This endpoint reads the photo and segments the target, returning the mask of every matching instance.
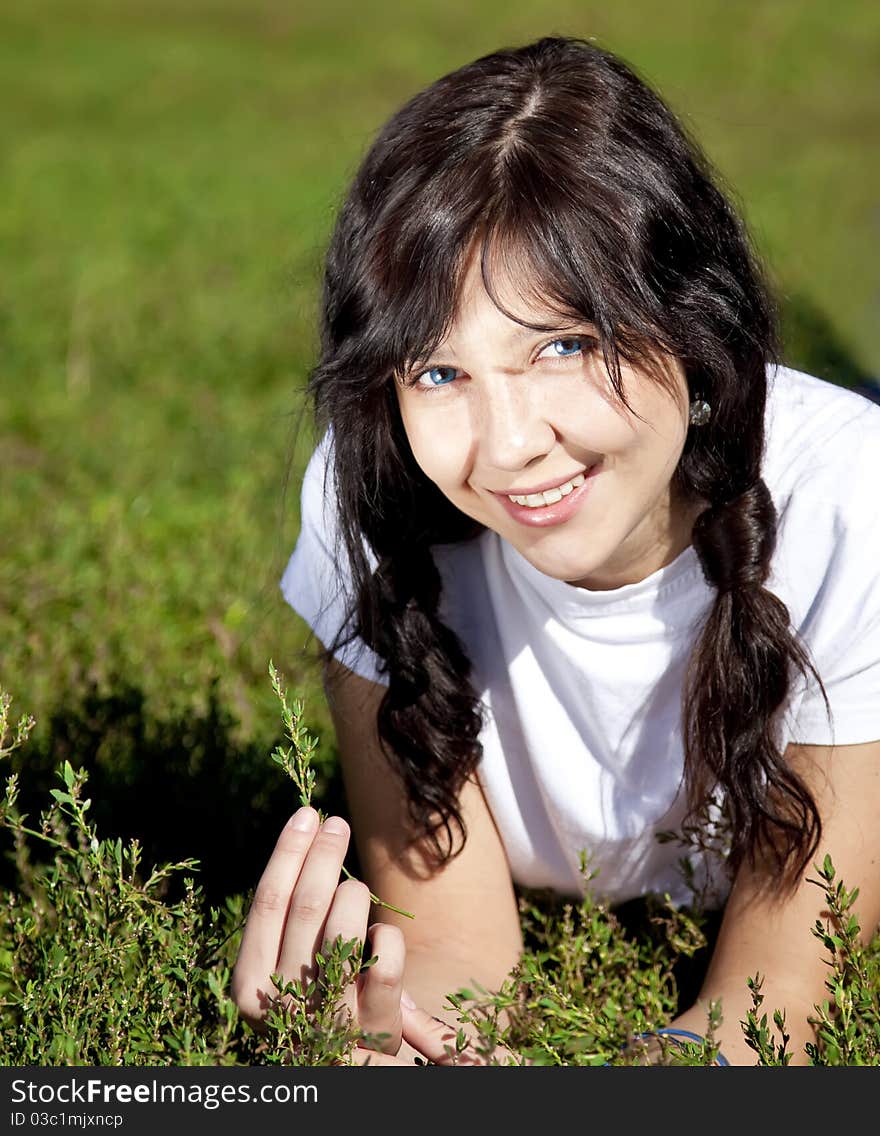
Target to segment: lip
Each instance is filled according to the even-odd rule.
[[[499,496],[526,496],[544,492],[558,487],[578,476],[582,474],[586,477],[592,469],[596,469],[597,462],[593,466],[580,469],[570,474],[566,477],[558,478],[545,482],[535,486],[525,488],[507,489],[502,493],[498,493]]]
[[[536,508],[520,505],[510,500],[508,494],[496,494],[503,507],[515,521],[528,527],[548,527],[564,523],[573,516],[585,499],[602,467],[602,463],[598,462],[584,472],[585,479],[582,485],[556,503]],[[524,491],[520,490],[517,494],[523,496],[530,492],[542,492],[565,483],[558,480],[552,483],[545,483],[542,487]]]

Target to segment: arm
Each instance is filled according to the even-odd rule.
[[[771,1025],[774,1009],[784,1010],[793,1065],[808,1065],[804,1044],[815,1039],[807,1019],[828,995],[824,983],[828,972],[824,950],[811,931],[816,920],[826,918],[823,890],[807,881],[817,875],[810,867],[793,894],[775,899],[760,895],[754,871],[743,868],[734,883],[713,954],[697,1004],[671,1023],[704,1035],[709,1000],[722,1000],[723,1021],[716,1040],[732,1065],[755,1065],[756,1056],[746,1043],[740,1026],[752,1004],[746,978],[760,973],[763,977],[764,1010]],[[837,877],[849,889],[860,888],[854,912],[859,919],[864,940],[869,939],[880,922],[880,824],[880,741],[836,747],[790,744],[785,757],[811,787],[822,818],[823,832],[815,860],[820,863],[827,852],[832,858]]]
[[[439,870],[431,872],[419,852],[407,839],[405,790],[381,750],[376,727],[377,713],[385,688],[361,678],[337,662],[329,664],[326,676],[327,695],[336,733],[349,809],[362,869],[372,891],[384,901],[414,914],[414,920],[379,907],[373,917],[399,926],[406,940],[405,988],[417,1004],[455,1023],[444,996],[475,981],[489,989],[498,989],[522,951],[521,929],[513,886],[503,846],[479,786],[471,780],[464,785],[460,803],[468,835],[463,851]]]

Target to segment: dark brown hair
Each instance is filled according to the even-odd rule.
[[[619,363],[670,353],[681,361],[692,396],[704,397],[713,407],[709,424],[691,428],[672,484],[685,500],[706,503],[693,531],[693,544],[717,598],[693,648],[682,701],[686,786],[694,816],[720,791],[729,819],[731,868],[746,860],[767,865],[767,878],[792,884],[817,849],[821,828],[816,804],[803,781],[784,761],[775,730],[795,671],[816,673],[793,633],[785,605],[764,586],[776,538],[776,511],[761,476],[767,368],[777,357],[774,309],[742,224],[700,151],[662,100],[621,59],[581,39],[554,37],[485,56],[437,80],[396,112],[373,140],[341,208],[325,261],[321,355],[309,381],[320,428],[333,427],[335,495],[357,602],[331,651],[357,635],[379,655],[389,682],[377,722],[380,736],[406,787],[414,830],[442,862],[465,835],[457,795],[480,759],[481,710],[463,645],[437,615],[442,583],[430,550],[439,543],[471,539],[481,528],[454,508],[422,474],[409,450],[392,384],[394,374],[431,352],[450,328],[468,252],[479,241],[488,288],[495,256],[528,264],[531,297],[596,326],[614,387],[621,398]],[[364,548],[365,538],[379,563],[373,569]]]

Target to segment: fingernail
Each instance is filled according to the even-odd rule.
[[[292,828],[301,831],[310,831],[314,826],[316,814],[314,809],[305,805],[297,811],[292,817],[290,823]]]
[[[342,818],[331,816],[324,823],[323,827],[324,831],[333,834],[344,834],[348,831],[348,827],[346,823]]]
[[[416,1008],[416,1004],[404,989],[404,991],[402,991],[400,1000],[402,1005],[408,1009],[412,1009]]]

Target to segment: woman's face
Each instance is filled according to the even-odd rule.
[[[621,363],[622,388],[638,419],[619,404],[590,324],[573,325],[550,332],[531,331],[505,316],[486,293],[475,254],[466,274],[454,325],[445,341],[396,386],[402,418],[415,459],[425,474],[460,511],[499,534],[541,572],[584,588],[603,591],[639,581],[674,559],[688,544],[696,510],[672,499],[670,482],[682,451],[688,427],[688,391],[680,365],[668,360],[675,396],[634,367]],[[504,277],[492,280],[503,305],[531,323],[554,324],[549,311],[526,307]]]

